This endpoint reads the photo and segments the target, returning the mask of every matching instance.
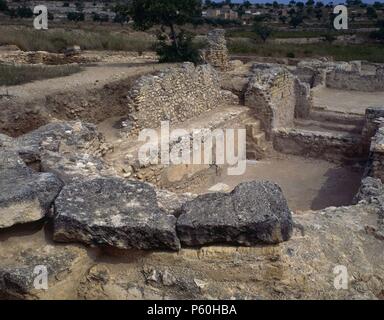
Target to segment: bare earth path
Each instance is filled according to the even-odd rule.
[[[170,65],[164,64],[158,64],[144,60],[130,63],[106,64],[83,66],[84,70],[78,73],[69,76],[37,81],[21,85],[7,87],[8,94],[12,96],[12,100],[17,100],[21,102],[27,101],[38,100],[46,96],[65,91],[80,91],[84,89],[88,89],[101,87],[108,83],[129,77],[146,73],[163,69]],[[1,91],[5,91],[4,87]]]

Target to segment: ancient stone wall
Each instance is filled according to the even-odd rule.
[[[253,110],[254,114],[261,121],[263,129],[266,131],[267,140],[271,138],[273,129],[284,127],[292,127],[294,118],[296,102],[295,89],[295,77],[286,69],[277,65],[265,64],[254,64],[254,74],[249,83],[248,88],[245,94],[245,105],[249,107]]]
[[[225,29],[214,29],[208,33],[207,37],[207,41],[208,45],[207,49],[203,51],[203,56],[205,61],[221,71],[225,71],[229,69],[229,63],[228,50],[226,44],[225,33]]]
[[[128,104],[129,118],[131,122],[131,133],[135,133],[142,128],[155,128],[159,127],[162,121],[169,121],[172,123],[185,121],[217,107],[224,103],[233,104],[238,103],[238,99],[232,93],[221,90],[217,73],[210,65],[203,65],[195,67],[192,63],[185,63],[180,66],[170,68],[153,75],[149,75],[139,78],[133,86],[128,95]]]
[[[124,177],[133,177],[139,180],[149,182],[159,187],[175,191],[190,189],[204,182],[211,180],[213,181],[215,176],[227,167],[228,163],[216,163],[216,140],[212,137],[212,164],[202,164],[193,163],[187,164],[182,163],[169,165],[160,163],[156,164],[149,163],[145,164],[140,162],[138,153],[140,145],[135,145],[123,151],[128,155],[123,164],[115,166],[120,167]],[[262,142],[256,137],[249,134],[250,131],[256,135],[261,133],[259,130],[259,123],[250,116],[248,108],[237,106],[219,108],[220,110],[208,112],[204,114],[204,119],[189,121],[185,123],[185,134],[172,138],[169,144],[170,150],[186,151],[191,161],[194,154],[193,144],[199,137],[194,135],[195,131],[201,133],[202,151],[206,148],[204,141],[206,136],[216,130],[234,129],[236,138],[239,135],[237,129],[246,129],[246,145],[247,159],[249,150],[260,150],[262,146]],[[160,158],[161,149],[156,155]],[[257,156],[261,157],[261,153],[257,153]],[[238,154],[238,148],[234,151]],[[174,130],[173,125],[170,130]],[[225,137],[223,142],[227,141]],[[149,160],[150,156],[147,154]]]
[[[365,121],[364,126],[362,131],[363,141],[364,144],[367,149],[370,147],[371,141],[371,140],[375,135],[379,127],[383,125],[384,115],[384,108],[382,107],[370,107],[366,109],[365,116]]]
[[[377,67],[375,74],[368,74],[361,72],[361,65],[351,64],[351,70],[336,69],[331,71],[327,73],[326,78],[326,83],[327,87],[338,89],[351,90],[364,91],[371,92],[380,91],[384,91],[384,67]]]
[[[302,82],[297,78],[296,80],[295,78],[295,87],[294,85],[296,102],[295,108],[295,112],[294,114],[295,118],[307,118],[313,105],[313,99],[310,86],[308,83]]]
[[[324,132],[309,131],[296,129],[280,129],[275,131],[273,136],[274,138],[273,143],[275,150],[284,153],[323,159],[333,162],[340,163],[351,160],[365,158],[364,151],[361,143],[361,139],[354,135],[346,134],[340,134]]]
[[[369,158],[367,163],[365,172],[365,176],[368,176],[381,179],[381,181],[384,181],[384,107],[371,107],[367,108],[365,116],[365,123],[362,134],[363,138],[363,145],[365,149],[369,151]]]
[[[379,179],[383,182],[384,180],[384,127],[380,127],[377,131],[375,135],[372,140],[370,151],[370,155],[367,168],[367,175]]]

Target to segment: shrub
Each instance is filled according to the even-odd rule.
[[[0,0],[0,11],[3,11],[4,12],[8,10],[7,2],[4,0]]]
[[[183,62],[187,61],[192,62],[196,64],[200,62],[200,57],[197,46],[193,43],[192,34],[181,31],[177,36],[178,47],[176,47],[175,42],[171,42],[167,41],[165,37],[159,36],[159,41],[156,48],[156,51],[159,56],[159,61],[163,63],[170,62]]]
[[[21,18],[29,18],[33,17],[33,11],[29,8],[24,6],[22,7],[18,7],[16,11],[16,15]]]
[[[76,22],[80,21],[84,21],[85,15],[84,17],[84,13],[80,12],[69,12],[67,15],[67,19],[70,21],[76,21]]]

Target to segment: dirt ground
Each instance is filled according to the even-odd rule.
[[[189,191],[200,193],[208,192],[209,188],[218,183],[223,183],[228,185],[232,189],[238,184],[245,181],[258,180],[269,180],[275,182],[280,185],[288,201],[289,206],[293,211],[310,210],[319,210],[331,206],[341,206],[351,204],[354,196],[357,192],[360,185],[362,174],[361,168],[355,167],[343,167],[326,161],[314,159],[308,159],[300,157],[287,155],[278,155],[273,158],[266,159],[259,161],[248,161],[245,174],[240,176],[228,176],[225,169],[221,176],[214,177],[207,185],[201,186],[197,189]]]
[[[151,59],[133,57],[127,58],[125,63],[105,63],[82,66],[84,71],[69,76],[32,82],[21,85],[0,88],[0,132],[13,136],[17,136],[35,129],[55,119],[66,120],[81,119],[88,122],[97,123],[109,117],[125,114],[126,102],[126,93],[135,79],[145,74],[161,70],[170,66],[169,64],[155,64]]]
[[[384,99],[384,92],[374,92],[352,91],[341,90],[337,89],[325,88],[321,88],[313,90],[313,96],[314,106],[320,108],[324,108],[328,110],[341,112],[345,112],[364,115],[366,108],[374,106],[382,106]]]

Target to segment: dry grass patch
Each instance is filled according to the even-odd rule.
[[[36,80],[40,80],[61,77],[67,76],[81,71],[82,69],[77,65],[62,65],[58,66],[36,65],[0,65],[0,86],[9,86],[22,84],[30,82]]]

